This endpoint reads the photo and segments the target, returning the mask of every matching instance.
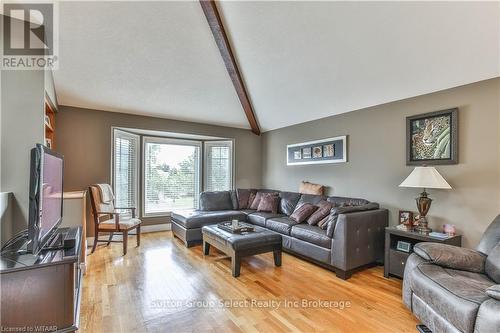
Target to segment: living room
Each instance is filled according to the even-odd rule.
[[[3,331],[160,332],[227,331],[304,332],[500,332],[500,35],[500,7],[498,2],[413,2],[203,1],[155,1],[2,3],[1,137],[0,202],[1,226],[1,326]]]

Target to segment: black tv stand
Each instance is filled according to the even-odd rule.
[[[42,251],[63,249],[64,238],[64,234],[56,231],[52,236],[47,242],[42,249]]]
[[[4,250],[0,257],[0,276],[2,283],[2,289],[0,306],[1,316],[1,331],[11,331],[17,328],[24,328],[33,332],[51,328],[58,333],[71,332],[78,330],[80,301],[82,286],[82,271],[80,267],[82,248],[81,237],[77,237],[73,247],[64,249],[45,249],[36,255],[19,252],[20,248],[26,244],[26,240],[19,240]],[[54,236],[59,239],[69,232],[70,228],[60,228],[55,232],[62,235]],[[81,229],[77,232],[81,236]]]

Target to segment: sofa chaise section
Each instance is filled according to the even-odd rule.
[[[205,225],[216,224],[225,221],[236,219],[241,221],[246,220],[246,214],[240,211],[236,210],[206,211],[194,210],[184,210],[180,211],[174,211],[171,215],[173,233],[185,243],[186,247],[190,247],[197,244],[201,244],[202,238],[201,228]]]

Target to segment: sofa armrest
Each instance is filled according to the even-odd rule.
[[[484,271],[486,256],[479,252],[474,250],[446,244],[428,242],[415,244],[414,252],[423,259],[432,263],[443,267],[467,271],[472,272],[483,273]]]
[[[376,210],[363,211],[339,215],[333,234],[331,262],[333,266],[346,271],[368,264],[376,262],[382,262],[384,253],[384,239],[385,229],[388,225],[388,209],[374,209]]]

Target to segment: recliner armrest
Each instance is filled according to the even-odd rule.
[[[500,301],[500,284],[496,284],[498,285],[494,285],[486,289],[486,291],[487,295],[499,301]]]
[[[448,268],[462,270],[471,272],[482,273],[484,272],[486,257],[485,255],[477,251],[471,249],[439,243],[426,242],[416,244],[414,248],[414,252],[423,259],[437,265]]]

